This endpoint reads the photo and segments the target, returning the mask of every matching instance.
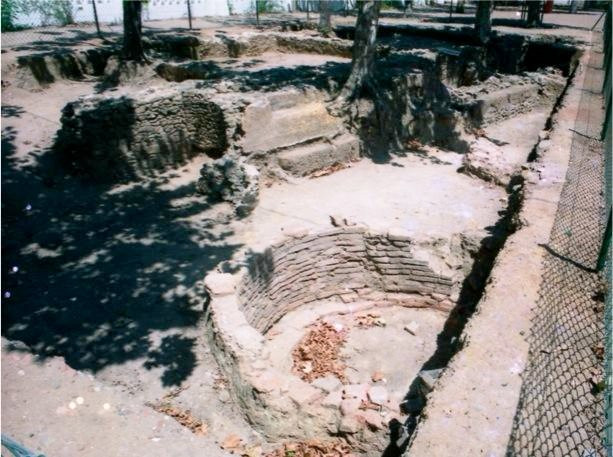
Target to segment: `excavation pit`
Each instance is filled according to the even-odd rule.
[[[369,445],[384,447],[385,436],[377,433],[399,414],[399,406],[414,378],[436,347],[436,336],[443,328],[449,311],[453,308],[451,278],[433,272],[427,262],[414,258],[411,238],[399,230],[377,233],[363,227],[351,226],[321,232],[297,233],[259,253],[251,254],[236,273],[210,273],[204,281],[209,295],[209,335],[216,355],[230,383],[230,388],[250,421],[271,439],[291,437],[307,438],[324,434],[350,435]]]

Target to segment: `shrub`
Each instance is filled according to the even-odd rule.
[[[42,25],[46,25],[55,24],[63,26],[74,23],[74,8],[72,2],[69,0],[24,0],[22,3],[21,9],[25,14],[34,13],[40,14]]]
[[[17,0],[1,0],[1,32],[16,30],[15,19],[18,12],[18,7]]]

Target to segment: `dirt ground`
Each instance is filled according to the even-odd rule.
[[[297,227],[330,228],[330,215],[375,228],[397,226],[409,231],[416,241],[418,256],[439,272],[449,273],[457,267],[444,262],[447,257],[466,258],[467,252],[451,252],[445,241],[467,233],[478,242],[489,233],[508,203],[505,189],[460,172],[463,155],[433,147],[378,163],[366,158],[330,175],[317,178],[295,178],[262,188],[258,206],[247,219],[237,220],[228,204],[212,205],[194,190],[202,163],[211,159],[198,157],[179,168],[139,182],[107,187],[70,175],[53,158],[50,149],[60,124],[61,109],[71,100],[97,92],[97,80],[60,81],[41,91],[28,91],[11,84],[9,64],[37,46],[22,39],[21,48],[3,54],[2,125],[2,321],[2,432],[44,456],[227,455],[235,451],[254,457],[275,447],[251,427],[236,404],[204,338],[205,316],[189,299],[196,284],[222,261],[265,245]],[[444,319],[433,311],[403,309],[399,314],[386,310],[393,327],[362,330],[351,337],[344,356],[355,372],[353,382],[374,371],[385,371],[391,387],[401,392],[434,347]],[[543,111],[528,113],[486,128],[486,136],[496,139],[514,164],[526,161],[550,113]],[[551,14],[544,19],[555,27],[530,31],[508,26],[495,27],[501,31],[569,36],[583,41],[599,14]],[[256,70],[275,66],[320,65],[327,61],[348,62],[342,57],[267,53],[256,58],[227,63],[229,67]],[[208,18],[194,21],[204,35],[223,25],[229,31],[253,30],[240,19],[219,20]],[[194,431],[169,415],[154,410],[156,405],[167,404],[205,426]],[[384,17],[381,22],[433,24],[446,13],[421,13],[410,18]],[[116,94],[166,82],[157,78],[117,88]],[[281,347],[278,364],[288,364],[288,338],[269,343]],[[420,349],[406,357],[403,352],[387,352],[409,340]],[[424,334],[414,337],[403,329],[409,322],[418,320]],[[497,11],[493,18],[514,19],[515,12]],[[291,327],[298,314],[286,316],[278,325]],[[77,40],[76,47],[98,42],[87,37]],[[162,28],[185,25],[180,21],[165,21]],[[242,440],[240,446],[231,446],[234,434]],[[350,23],[355,19],[335,17],[338,23]],[[413,368],[394,372],[403,363]],[[492,338],[500,329],[489,328]]]

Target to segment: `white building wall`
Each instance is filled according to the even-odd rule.
[[[193,17],[211,16],[226,16],[230,14],[254,14],[255,0],[190,0],[191,9]],[[143,20],[183,19],[187,18],[187,7],[186,0],[149,0],[143,7]],[[118,24],[122,22],[122,0],[95,0],[100,23]],[[73,5],[74,17],[76,22],[93,22],[92,0],[70,0]],[[47,20],[48,24],[44,24],[44,19],[39,13],[33,13],[26,15],[20,14],[16,19],[16,24],[27,26],[54,25],[52,20]],[[305,0],[272,0],[280,11],[289,11],[293,5],[305,3]],[[569,0],[553,0],[557,6],[569,6]],[[335,4],[333,9],[342,9],[343,1],[331,0]],[[449,0],[434,0],[438,5],[449,4]],[[426,0],[413,0],[414,5],[427,4]]]

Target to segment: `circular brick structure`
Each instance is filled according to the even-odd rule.
[[[329,315],[350,304],[353,310],[394,307],[435,309],[444,314],[454,305],[450,299],[452,280],[435,273],[424,261],[413,258],[410,238],[398,229],[378,234],[363,227],[350,226],[317,233],[297,233],[259,253],[250,253],[236,273],[211,273],[204,280],[210,299],[208,310],[208,334],[213,351],[230,383],[229,387],[250,421],[271,439],[290,437],[306,438],[328,434],[361,434],[360,439],[369,439],[364,435],[382,429],[398,411],[398,403],[392,394],[389,398],[380,384],[342,384],[336,380],[306,382],[291,371],[282,369],[273,362],[267,343],[267,332],[288,313],[318,303]],[[363,400],[372,403],[377,398],[377,411],[359,409]]]

